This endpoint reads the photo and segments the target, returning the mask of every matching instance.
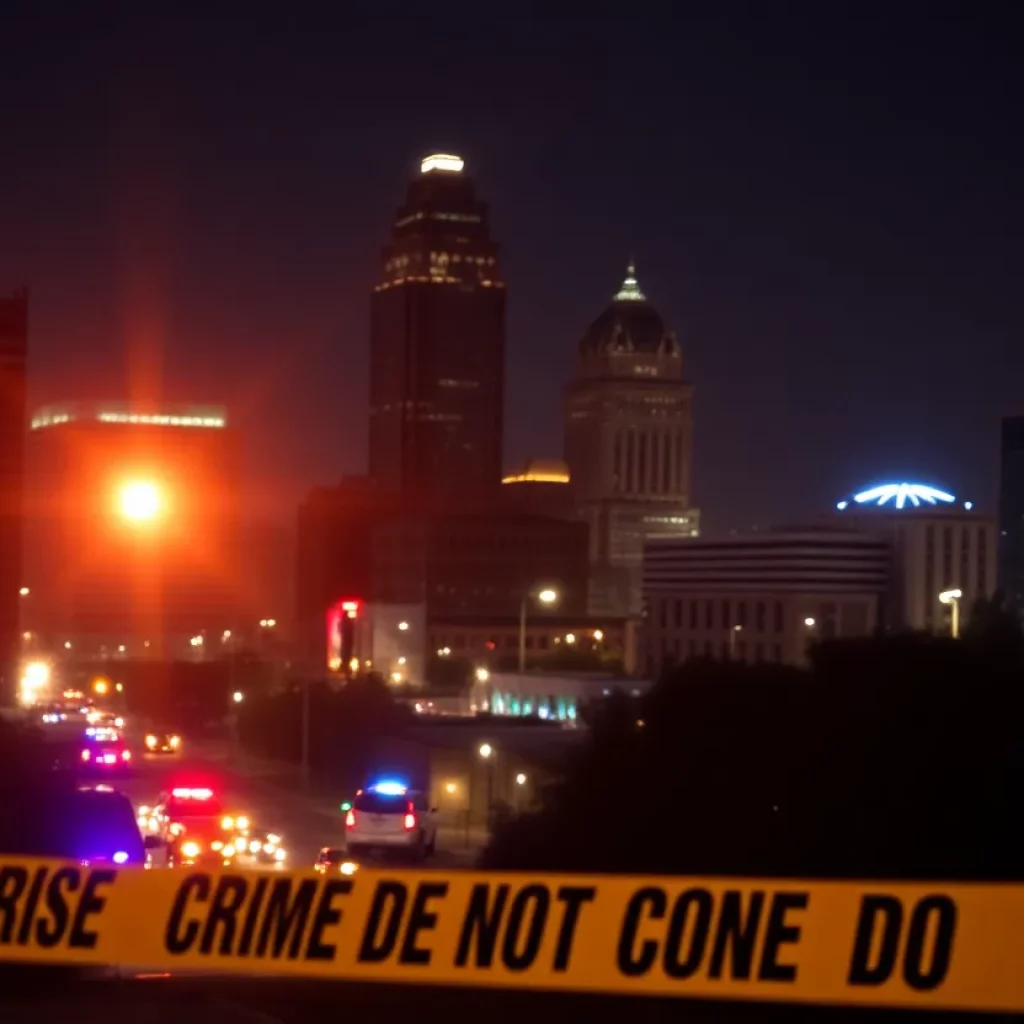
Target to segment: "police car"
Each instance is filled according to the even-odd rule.
[[[392,780],[381,780],[358,792],[345,816],[346,844],[348,851],[354,856],[376,850],[383,851],[404,852],[418,860],[435,853],[437,833],[436,809],[431,808],[426,793],[408,788],[403,782]]]

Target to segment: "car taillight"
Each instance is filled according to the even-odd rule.
[[[346,815],[345,824],[347,828],[354,828],[356,824],[356,819],[354,810],[350,809]]]
[[[404,817],[404,829],[410,831],[416,828],[416,815],[409,811]]]
[[[127,761],[131,759],[131,751],[126,749],[122,751],[121,756],[122,760]]]

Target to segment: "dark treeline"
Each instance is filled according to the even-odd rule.
[[[922,635],[820,644],[808,670],[699,661],[669,672],[641,701],[617,696],[596,716],[590,736],[562,780],[544,792],[540,808],[503,826],[485,854],[485,865],[493,868],[809,876],[1013,879],[1024,874],[1015,837],[1024,776],[1021,735],[1024,718],[1024,642],[1014,620],[995,609],[987,622],[978,619],[961,642]]]

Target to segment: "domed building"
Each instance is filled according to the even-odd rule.
[[[502,505],[512,511],[564,519],[575,518],[570,485],[570,473],[567,465],[562,459],[544,458],[534,458],[502,478]]]
[[[565,390],[565,453],[577,514],[589,521],[591,536],[591,613],[607,615],[640,615],[643,547],[646,539],[698,535],[700,513],[691,505],[692,427],[693,387],[685,379],[681,349],[675,335],[643,293],[631,261],[622,284],[605,310],[590,324],[579,341],[574,378]]]

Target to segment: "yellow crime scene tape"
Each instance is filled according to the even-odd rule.
[[[960,1010],[1024,1011],[1024,885],[842,882],[713,878],[496,874],[469,872],[363,870],[351,877],[297,873],[119,869],[43,860],[0,858],[0,960],[102,965],[142,965],[156,969],[627,994]]]

